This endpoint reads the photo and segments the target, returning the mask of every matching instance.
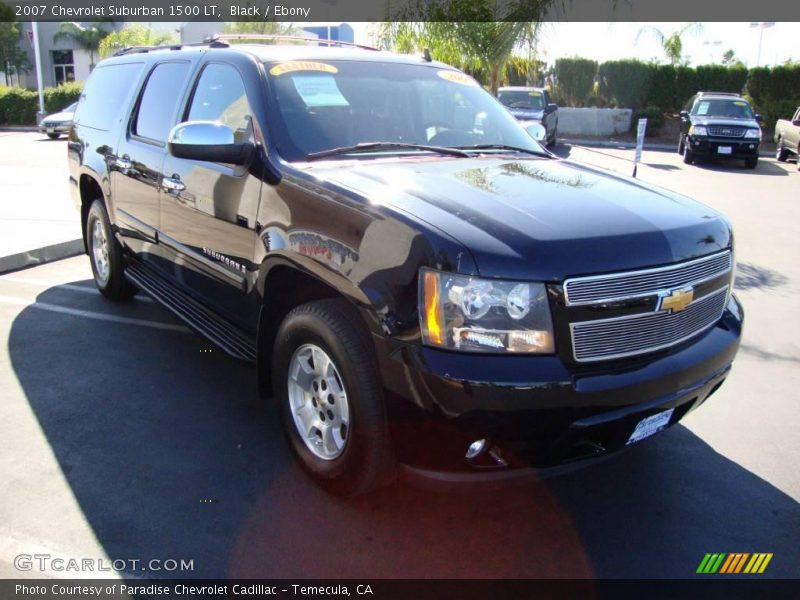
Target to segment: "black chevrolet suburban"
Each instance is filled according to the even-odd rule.
[[[743,313],[732,292],[734,259],[731,226],[716,212],[687,198],[633,180],[553,156],[531,139],[510,113],[468,75],[431,59],[358,48],[228,43],[221,38],[202,46],[128,49],[96,66],[79,102],[68,144],[70,187],[82,218],[84,239],[97,287],[110,300],[125,301],[142,289],[234,358],[253,362],[262,395],[279,403],[287,437],[302,466],[318,483],[338,494],[353,495],[386,483],[400,470],[422,475],[484,479],[530,467],[555,467],[613,453],[676,423],[716,391],[728,375],[739,344]]]
[[[682,154],[684,163],[691,164],[700,159],[742,159],[746,168],[754,170],[757,166],[762,133],[760,125],[762,118],[760,114],[754,113],[748,101],[738,94],[717,92],[699,92],[688,100],[684,108],[680,113],[681,123],[678,145],[678,153]]]

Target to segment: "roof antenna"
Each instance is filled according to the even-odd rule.
[[[430,51],[428,48],[424,48],[423,53],[423,60],[427,62],[432,62],[432,59]]]

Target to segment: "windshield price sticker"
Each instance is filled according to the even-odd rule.
[[[277,76],[287,73],[301,71],[314,71],[334,74],[338,72],[338,69],[332,65],[319,62],[305,61],[289,61],[273,66],[270,70],[270,75]]]
[[[439,70],[437,73],[440,78],[456,83],[475,87],[479,85],[473,78],[460,72],[447,70]]]

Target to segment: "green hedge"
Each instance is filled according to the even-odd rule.
[[[791,65],[784,65],[771,68],[765,67],[750,69],[746,90],[755,110],[763,114],[765,125],[773,127],[777,119],[790,119],[800,102],[800,63]]]
[[[598,93],[612,103],[620,107],[631,108],[637,108],[644,105],[649,94],[654,65],[632,59],[605,62],[598,67]]]
[[[38,108],[38,93],[34,90],[29,90],[24,88],[0,86],[0,125],[35,125]],[[75,101],[79,98],[83,87],[81,83],[68,83],[58,86],[44,89],[45,111],[49,113],[58,111]]]
[[[555,93],[562,101],[570,106],[583,106],[589,99],[593,92],[594,84],[598,66],[597,62],[589,59],[574,57],[576,58],[564,58],[556,60],[554,69],[555,85]]]

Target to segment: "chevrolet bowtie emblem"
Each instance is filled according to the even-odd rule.
[[[658,310],[665,310],[674,313],[683,311],[693,301],[693,289],[689,286],[688,288],[676,289],[660,295]]]

